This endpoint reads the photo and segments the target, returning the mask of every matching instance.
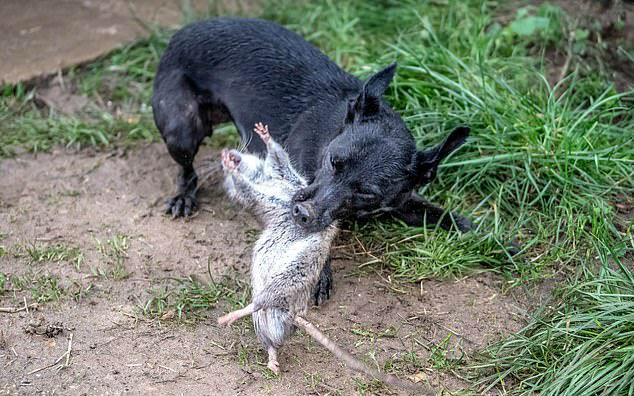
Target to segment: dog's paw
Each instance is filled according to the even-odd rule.
[[[194,195],[190,193],[186,193],[184,194],[179,194],[171,199],[168,203],[165,213],[172,216],[173,218],[185,216],[186,217],[191,216],[196,209],[197,205],[196,199]]]
[[[324,267],[321,273],[318,281],[313,290],[313,296],[315,306],[323,305],[330,297],[333,285],[332,273],[330,265],[330,258]]]
[[[456,226],[460,232],[465,233],[471,231],[474,227],[473,223],[467,218],[463,216],[452,213],[452,216]]]

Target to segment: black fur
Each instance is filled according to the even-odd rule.
[[[469,220],[431,205],[412,191],[434,179],[439,162],[464,142],[469,132],[468,128],[458,128],[441,145],[425,151],[417,151],[414,140],[399,115],[384,101],[383,96],[395,73],[396,65],[391,65],[363,82],[344,71],[317,49],[298,35],[274,23],[262,20],[237,18],[217,18],[191,24],[175,34],[160,61],[154,85],[153,108],[155,121],[172,157],[183,167],[178,182],[178,193],[169,203],[167,212],[175,216],[190,215],[196,207],[195,193],[197,178],[192,162],[204,137],[211,134],[213,125],[231,120],[235,123],[250,152],[264,153],[265,147],[259,138],[253,136],[253,125],[257,122],[268,124],[274,139],[285,147],[296,169],[306,176],[310,184],[294,198],[293,218],[307,230],[322,230],[334,220],[351,216],[362,217],[382,213],[392,213],[412,225],[437,222],[445,229],[456,225],[462,232],[470,229]],[[329,286],[332,280],[325,275],[320,283]],[[327,297],[327,291],[317,294]]]

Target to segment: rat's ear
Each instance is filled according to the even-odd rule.
[[[470,127],[462,126],[457,128],[446,138],[444,142],[430,149],[415,152],[413,160],[413,166],[417,181],[416,185],[424,185],[433,181],[436,176],[438,166],[440,162],[452,152],[465,143],[470,131]]]
[[[378,72],[372,76],[365,82],[361,92],[355,100],[349,102],[348,113],[345,122],[349,123],[360,116],[371,116],[376,114],[379,110],[380,100],[389,86],[394,76],[397,64],[395,63]]]

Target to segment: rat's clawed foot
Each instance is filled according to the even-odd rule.
[[[279,364],[277,360],[269,360],[267,367],[276,374],[279,375],[281,371],[280,370]]]
[[[254,132],[256,132],[265,143],[268,143],[271,137],[269,132],[268,129],[268,125],[264,125],[264,124],[260,122],[255,124]]]

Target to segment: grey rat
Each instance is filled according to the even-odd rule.
[[[316,327],[304,318],[311,300],[312,292],[327,259],[331,245],[338,231],[336,222],[320,231],[310,232],[293,221],[291,210],[295,193],[306,186],[307,182],[293,167],[285,150],[271,138],[267,127],[258,122],[254,130],[266,144],[267,154],[264,160],[254,155],[241,153],[236,150],[222,150],[222,164],[225,175],[224,186],[230,197],[241,203],[254,213],[264,229],[254,246],[251,266],[252,302],[245,308],[228,313],[217,320],[219,324],[228,326],[236,320],[251,314],[258,339],[267,347],[269,357],[268,368],[279,374],[278,350],[293,331],[295,326],[299,327],[343,361],[351,368],[389,384],[397,385],[429,394],[433,392],[367,366],[339,347]]]

